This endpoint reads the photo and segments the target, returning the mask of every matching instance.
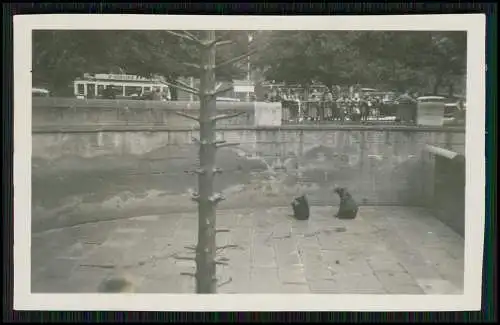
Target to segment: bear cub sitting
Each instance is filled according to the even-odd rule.
[[[340,204],[339,209],[335,217],[339,219],[355,219],[357,215],[358,209],[358,205],[346,188],[340,187],[335,187],[334,192],[339,195],[340,200]]]

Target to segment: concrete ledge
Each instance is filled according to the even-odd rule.
[[[60,98],[56,97],[52,98],[34,97],[32,101],[33,110],[42,107],[47,107],[53,109],[121,109],[125,108],[130,109],[153,109],[177,111],[182,110],[199,110],[200,102],[178,101],[162,101],[140,100],[118,99],[87,99],[65,98]],[[261,102],[227,102],[221,101],[217,103],[217,108],[222,110],[226,109],[237,110],[244,110],[253,109],[257,103],[262,105],[267,103]]]
[[[328,130],[337,131],[389,131],[412,132],[423,132],[465,133],[465,127],[435,127],[391,125],[302,125],[304,124],[292,125],[289,124],[281,126],[256,126],[236,125],[218,126],[219,130],[234,131],[306,131],[310,130],[317,131]],[[199,130],[199,127],[175,127],[164,125],[141,124],[130,123],[128,124],[76,125],[66,126],[33,126],[32,133],[84,133],[107,132],[177,132]]]
[[[431,145],[425,145],[424,150],[437,156],[443,157],[449,159],[453,161],[465,161],[465,155],[459,153],[454,151]]]
[[[442,148],[430,145],[426,145],[425,148],[425,150],[436,155],[442,156],[447,158],[450,159],[454,159],[459,153]]]

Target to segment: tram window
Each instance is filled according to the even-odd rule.
[[[98,90],[98,95],[101,95],[102,97],[105,87],[104,85],[98,85],[97,88],[98,86],[97,92]]]
[[[95,96],[95,89],[96,85],[94,84],[88,84],[88,93],[87,95],[92,98],[93,97]]]
[[[142,91],[142,88],[140,87],[130,86],[126,86],[125,89],[125,96],[127,96],[140,95]]]
[[[125,89],[125,96],[130,96],[134,94],[135,93],[135,89],[134,87],[126,86]]]
[[[140,96],[141,95],[143,91],[142,87],[137,86],[132,88],[134,88],[133,96],[134,95]]]
[[[84,85],[82,84],[78,84],[77,88],[78,92],[78,94],[79,94],[83,95],[84,93]]]

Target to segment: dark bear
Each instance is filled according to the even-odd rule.
[[[355,219],[357,215],[358,209],[358,205],[347,190],[347,189],[340,187],[335,187],[334,192],[338,194],[340,198],[340,204],[339,209],[335,217],[339,219]]]
[[[293,215],[295,219],[300,220],[308,220],[309,218],[309,205],[307,199],[305,195],[304,195],[297,197],[292,201]]]

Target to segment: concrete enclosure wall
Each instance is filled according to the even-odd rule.
[[[220,129],[216,136],[229,142],[239,142],[239,146],[220,149],[218,157],[226,172],[269,172],[276,176],[281,174],[290,186],[299,184],[310,194],[313,201],[331,202],[332,194],[328,189],[335,184],[348,187],[361,202],[376,204],[420,204],[423,197],[423,169],[420,157],[425,143],[453,147],[454,151],[464,152],[464,132],[442,131],[411,131],[396,129],[375,130],[371,129],[316,129],[294,128],[279,129],[265,128]],[[33,133],[33,175],[55,173],[61,175],[75,174],[81,172],[102,174],[108,171],[138,172],[147,165],[147,171],[151,173],[181,174],[185,170],[196,165],[198,147],[192,140],[198,136],[197,130],[138,129],[134,130],[129,127],[87,132],[68,132],[45,131]],[[188,176],[194,181],[196,177]]]
[[[465,234],[465,196],[466,178],[465,161],[464,156],[459,155],[452,159],[428,152],[423,154],[422,162],[424,170],[424,175],[426,176],[424,193],[425,195],[424,205],[433,211],[435,216],[463,237]]]
[[[181,112],[192,115],[197,116],[199,109],[199,102],[169,102],[134,100],[102,100],[96,99],[84,100],[72,98],[52,98],[34,97],[32,105],[32,126],[37,127],[68,126],[103,125],[142,125],[146,124],[153,125],[163,125],[171,127],[191,127],[196,125],[195,121],[179,116],[174,112]],[[218,122],[219,127],[227,125],[254,125],[255,115],[254,105],[266,106],[268,103],[226,102],[217,102],[218,114],[245,112],[246,114],[230,119]]]

